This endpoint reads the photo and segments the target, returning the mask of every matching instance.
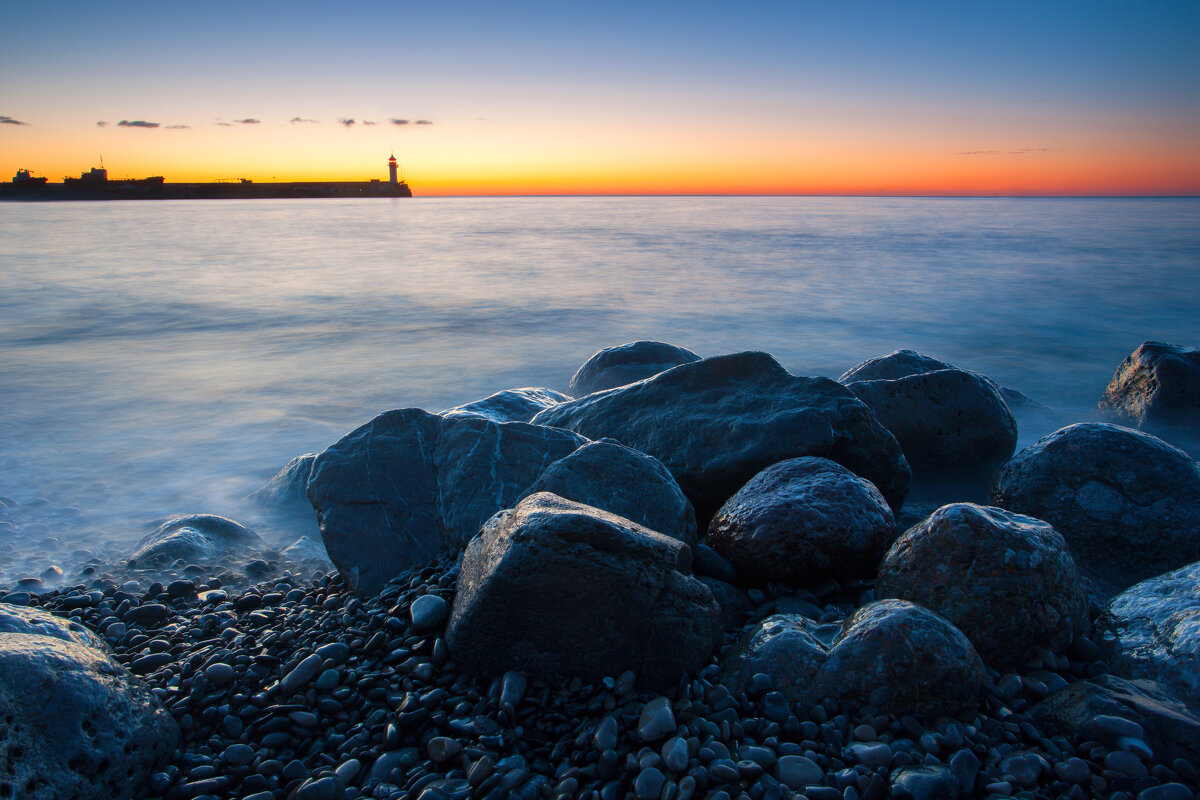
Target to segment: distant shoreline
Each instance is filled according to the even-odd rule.
[[[393,183],[376,180],[371,181],[255,183],[248,181],[233,183],[169,183],[149,179],[134,181],[106,181],[51,184],[38,182],[0,184],[0,200],[33,202],[139,200],[334,198],[381,197],[412,197],[411,188],[404,182]]]

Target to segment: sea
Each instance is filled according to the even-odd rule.
[[[436,411],[517,386],[565,389],[575,369],[600,348],[638,339],[663,340],[708,356],[747,350],[769,351],[792,373],[834,377],[863,360],[906,347],[981,373],[1053,409],[1054,415],[1021,427],[1022,446],[1064,422],[1093,419],[1096,402],[1121,361],[1145,340],[1200,345],[1200,199],[1048,199],[711,197],[421,198],[409,199],[11,203],[0,206],[0,586],[59,567],[67,580],[84,560],[129,555],[137,539],[171,515],[209,512],[260,525],[245,497],[297,454],[319,451],[384,410],[414,406]],[[271,529],[279,543],[309,531]]]

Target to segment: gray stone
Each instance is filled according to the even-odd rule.
[[[891,748],[888,744],[880,742],[859,742],[850,744],[844,749],[844,753],[855,762],[862,764],[873,770],[890,765],[893,755]]]
[[[668,698],[659,696],[644,704],[640,713],[637,725],[637,735],[644,742],[655,742],[676,731],[676,723],[671,704]]]
[[[129,560],[130,566],[145,566],[166,564],[181,559],[188,561],[204,561],[224,553],[245,551],[250,548],[265,547],[265,542],[252,530],[232,520],[214,515],[200,514],[174,518],[160,525],[156,530],[140,539],[136,551]]]
[[[673,772],[680,773],[687,769],[690,759],[689,746],[684,738],[676,736],[668,740],[662,747],[662,758],[667,767]]]
[[[661,342],[640,340],[602,349],[594,354],[584,363],[570,380],[568,391],[576,397],[625,385],[651,377],[675,366],[700,360],[699,356],[689,350]]]
[[[958,793],[958,785],[952,773],[946,767],[926,765],[904,766],[892,773],[891,782],[893,787],[901,787],[908,792],[914,800],[956,800]]]
[[[847,389],[828,379],[792,376],[768,354],[751,352],[706,359],[682,365],[635,384],[592,394],[539,413],[533,422],[573,430],[594,439],[610,437],[659,459],[671,472],[695,508],[698,520],[707,521],[719,506],[760,470],[785,459],[803,456],[827,456],[875,484],[894,510],[902,504],[911,474],[897,441]]]
[[[179,727],[154,696],[123,668],[100,650],[60,638],[22,633],[0,634],[0,748],[9,758],[0,761],[0,795],[41,800],[125,797],[148,781],[150,774],[171,756],[179,740]]]
[[[1064,537],[1078,566],[1118,590],[1200,559],[1200,465],[1183,452],[1154,437],[1130,429],[1102,423],[1080,423],[1063,428],[1026,447],[1000,470],[990,492],[995,505],[1050,522]]]
[[[247,496],[247,500],[276,512],[312,518],[312,508],[307,495],[307,484],[317,453],[306,453],[292,459],[262,487]]]
[[[876,597],[905,599],[937,612],[965,633],[985,662],[1000,667],[1020,659],[1039,646],[1059,653],[1077,636],[1086,634],[1090,628],[1086,596],[1075,564],[1062,536],[1044,521],[994,508],[961,503],[944,506],[900,537],[882,559],[876,585]]]
[[[527,486],[549,465],[587,441],[570,432],[521,423],[496,423],[477,417],[442,418],[419,409],[388,411],[347,435],[318,456],[307,487],[329,557],[358,594],[375,594],[393,577],[407,570],[421,567],[440,555],[461,548],[493,513],[514,503]]]
[[[1200,455],[1200,349],[1152,341],[1143,343],[1118,367],[1098,405],[1100,417],[1151,433],[1190,451],[1195,455]]]
[[[849,369],[837,379],[840,384],[880,380],[895,380],[914,375],[948,369],[955,369],[953,365],[909,349],[902,349],[883,356],[869,359]]]
[[[38,609],[4,603],[0,603],[0,639],[3,635],[16,633],[47,636],[75,643],[108,652],[108,645],[93,632],[76,621],[62,618]]]
[[[842,630],[813,681],[813,697],[829,697],[856,707],[871,705],[883,713],[911,713],[932,718],[951,715],[975,708],[985,679],[983,664],[968,639],[948,621],[931,611],[903,600],[880,600],[861,607],[843,623]]]
[[[722,505],[708,526],[707,544],[735,565],[741,582],[763,584],[774,581],[796,584],[817,582],[833,578],[838,580],[871,576],[894,534],[894,517],[884,497],[873,484],[827,458],[805,457],[781,461],[758,473]]]
[[[734,690],[747,690],[756,674],[762,673],[770,676],[773,688],[791,702],[808,701],[812,682],[828,655],[826,647],[811,633],[812,622],[801,616],[777,614],[763,620],[756,626],[746,631],[722,662],[722,680]]]
[[[1112,599],[1097,621],[1097,639],[1115,673],[1128,678],[1145,678],[1161,683],[1190,705],[1200,708],[1200,561],[1132,586]]]
[[[524,499],[513,509],[496,514],[466,548],[445,638],[456,661],[468,671],[498,675],[510,669],[524,671],[531,678],[574,677],[597,679],[633,669],[646,686],[669,685],[683,673],[701,667],[713,652],[721,633],[720,610],[709,589],[689,574],[690,551],[683,543],[606,512],[543,492]]]
[[[572,399],[571,396],[550,389],[539,387],[525,387],[515,389],[503,390],[477,401],[447,409],[439,413],[444,417],[479,417],[496,423],[515,422],[529,422],[535,414],[558,403]]]
[[[283,676],[279,683],[279,690],[283,693],[290,693],[306,685],[320,673],[324,660],[319,654],[312,654],[304,659]]]
[[[627,518],[645,527],[692,545],[697,539],[695,512],[672,475],[658,459],[612,441],[590,442],[548,466],[526,490],[523,497],[544,491]]]
[[[437,595],[427,594],[419,597],[413,601],[410,607],[410,617],[415,629],[420,632],[429,631],[439,627],[447,620],[449,613],[449,603],[443,598]]]
[[[658,800],[665,780],[663,773],[654,766],[641,771],[635,781],[634,788],[638,800]]]
[[[820,784],[824,772],[815,762],[805,756],[797,755],[786,755],[779,758],[775,766],[775,775],[779,781],[791,789],[801,791],[808,785]]]
[[[970,749],[963,749],[954,753],[949,760],[949,767],[958,784],[960,798],[973,797],[974,789],[980,766],[980,759]]]
[[[1031,788],[1036,785],[1042,773],[1048,766],[1037,754],[1029,753],[1017,753],[1003,760],[1000,765],[1001,772],[1013,782],[1024,788]]]

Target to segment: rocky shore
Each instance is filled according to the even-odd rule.
[[[437,415],[411,408],[381,415],[322,452],[297,458],[256,496],[281,514],[314,513],[320,539],[278,553],[238,522],[200,515],[164,522],[119,563],[96,564],[74,584],[48,591],[34,580],[0,590],[0,797],[297,798],[636,798],[640,800],[1029,797],[1191,799],[1200,783],[1200,467],[1189,452],[1200,415],[1197,350],[1149,343],[1118,368],[1100,410],[1135,409],[1117,422],[1069,425],[1014,455],[1017,425],[1033,401],[984,377],[906,350],[862,364],[837,380],[795,377],[761,352],[706,358],[663,343],[633,343],[601,351],[575,374],[569,396],[543,389],[513,389]],[[1169,441],[1140,432],[1135,411]]]

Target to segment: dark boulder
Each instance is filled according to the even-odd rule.
[[[1077,635],[1086,634],[1089,626],[1087,602],[1081,579],[1063,537],[1045,522],[999,509],[962,503],[944,506],[900,537],[883,558],[876,585],[876,598],[902,598],[937,612],[965,633],[985,662],[998,667],[1017,661],[1038,646],[1060,653]]]
[[[307,484],[317,453],[306,453],[291,460],[267,483],[249,495],[245,499],[274,512],[311,518],[313,513],[307,494]]]
[[[624,517],[652,530],[671,536],[691,545],[698,539],[694,509],[671,474],[662,463],[653,457],[611,441],[590,442],[548,466],[522,495],[526,496],[544,491]]]
[[[573,430],[594,439],[609,437],[661,460],[694,505],[698,520],[704,525],[725,500],[762,469],[785,459],[811,455],[830,458],[874,483],[894,510],[901,506],[911,475],[897,441],[847,389],[828,379],[792,376],[767,353],[747,352],[686,363],[638,383],[594,394],[542,411],[533,422]]]
[[[1158,759],[1167,762],[1176,758],[1183,758],[1200,765],[1200,717],[1178,698],[1161,685],[1149,680],[1127,680],[1114,675],[1103,675],[1094,679],[1076,682],[1053,694],[1032,708],[1028,714],[1038,727],[1049,734],[1102,742],[1110,747],[1116,747],[1127,726],[1113,724],[1113,719],[1130,721],[1141,727],[1147,744]]]
[[[1200,709],[1200,561],[1132,586],[1113,598],[1097,621],[1097,641],[1106,652],[1113,671],[1125,677],[1150,679],[1165,686],[1196,709]]]
[[[130,566],[142,567],[167,564],[180,559],[187,561],[204,561],[225,553],[240,552],[253,548],[266,547],[265,542],[252,530],[232,520],[214,515],[200,514],[173,518],[139,540],[137,550],[129,560]]]
[[[721,610],[722,618],[725,631],[732,632],[740,631],[748,614],[753,610],[754,606],[742,591],[732,584],[710,577],[702,575],[697,575],[698,580],[708,587]]]
[[[849,369],[838,378],[838,383],[845,384],[853,382],[884,380],[894,380],[913,375],[948,369],[956,369],[953,365],[909,349],[901,349],[884,356],[869,359]]]
[[[0,760],[0,796],[45,800],[132,797],[145,785],[151,773],[165,764],[179,742],[179,728],[152,693],[102,651],[63,639],[22,633],[0,633],[0,735],[0,750],[9,756]]]
[[[594,354],[582,365],[571,379],[568,390],[575,398],[639,381],[679,365],[700,360],[698,355],[683,348],[657,341],[640,340],[602,349]]]
[[[771,676],[773,690],[780,692],[791,702],[810,702],[813,681],[828,656],[828,650],[811,630],[816,624],[800,615],[776,614],[765,619],[746,631],[722,661],[722,682],[735,691],[745,691],[752,683],[755,675],[761,673]]]
[[[1064,536],[1079,567],[1118,589],[1200,559],[1200,466],[1183,452],[1154,437],[1130,429],[1103,423],[1080,423],[1063,428],[1024,448],[998,472],[990,493],[995,505],[1049,522]]]
[[[872,706],[884,714],[914,714],[930,718],[953,715],[976,707],[985,678],[985,670],[978,654],[964,634],[938,614],[903,600],[880,600],[862,607],[846,620],[811,688],[814,698],[831,698],[852,707]]]
[[[442,411],[440,416],[449,417],[478,417],[498,423],[511,422],[528,422],[535,414],[558,403],[570,400],[570,396],[550,389],[539,387],[525,387],[515,389],[503,390],[479,400]]]
[[[1180,346],[1158,342],[1145,342],[1120,364],[1097,406],[1102,417],[1118,423],[1146,431],[1200,454],[1200,348]]]
[[[341,439],[317,457],[307,488],[330,559],[359,594],[377,594],[390,579],[406,570],[421,567],[443,553],[461,548],[493,513],[514,503],[524,490],[548,465],[587,441],[571,432],[522,423],[496,423],[477,417],[441,417],[416,408],[385,412]]]
[[[516,669],[535,679],[581,677],[590,681],[632,670],[646,687],[668,687],[682,674],[702,667],[718,644],[722,628],[721,611],[708,588],[690,574],[690,550],[680,541],[649,530],[626,519],[543,492],[522,500],[515,508],[497,513],[467,546],[445,639],[456,662],[468,671],[492,676]]]
[[[834,578],[839,580],[873,575],[880,558],[890,543],[894,532],[894,517],[884,498],[873,484],[831,460],[812,456],[781,461],[758,473],[720,508],[709,525],[706,543],[734,564],[742,582],[762,584],[773,581],[800,584]]]

